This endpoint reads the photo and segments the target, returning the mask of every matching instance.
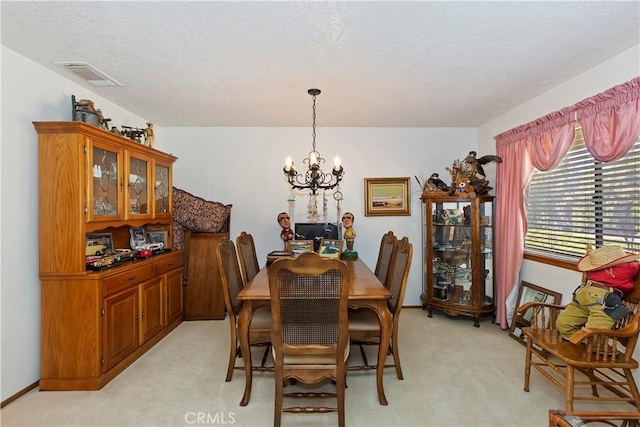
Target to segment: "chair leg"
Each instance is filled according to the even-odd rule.
[[[529,392],[529,387],[531,368],[531,359],[532,355],[531,344],[529,341],[526,348],[525,365],[524,386],[524,390],[525,392]]]
[[[594,373],[594,369],[587,369],[587,376],[589,377],[591,384],[592,392],[593,396],[598,397],[600,397],[599,396],[596,383],[598,380]]]
[[[566,388],[566,411],[568,412],[573,411],[573,406],[574,384],[574,376],[575,374],[573,365],[567,365]]]
[[[270,351],[271,347],[271,344],[267,344],[266,347],[266,348],[261,361],[261,367],[264,368],[265,366],[266,360]]]
[[[629,388],[635,401],[635,405],[638,410],[639,412],[640,410],[640,394],[638,390],[637,386],[632,373],[630,369],[623,369],[623,371],[629,385]]]
[[[339,371],[336,381],[337,381],[337,388],[336,393],[337,399],[338,419],[338,423],[339,427],[345,427],[345,399],[346,377],[346,369],[344,369],[344,375],[340,375]]]
[[[239,352],[237,334],[235,327],[231,327],[231,334],[230,352],[229,357],[228,368],[225,380],[225,382],[230,382],[232,379],[234,369],[235,361]]]
[[[392,337],[391,350],[395,366],[397,377],[400,380],[404,380],[403,375],[401,367],[400,360],[398,344],[398,334],[393,332]]]
[[[282,412],[284,387],[283,372],[280,370],[279,372],[276,367],[275,384],[275,393],[274,416],[274,427],[281,427],[281,422]]]
[[[365,366],[369,366],[368,360],[363,346],[361,343],[359,346],[361,354],[363,361],[363,365]]]

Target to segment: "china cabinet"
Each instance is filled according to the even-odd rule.
[[[81,122],[33,122],[39,136],[39,275],[41,282],[41,371],[40,390],[91,390],[100,389],[183,321],[184,307],[182,275],[183,271],[183,250],[172,250],[144,259],[135,259],[114,264],[99,271],[88,271],[86,265],[86,235],[92,233],[107,233],[112,236],[113,249],[129,247],[129,228],[134,227],[166,231],[168,238],[165,242],[171,250],[171,170],[175,157]]]
[[[423,197],[422,215],[423,221],[423,289],[421,300],[431,318],[435,309],[451,316],[461,315],[473,317],[475,327],[479,327],[479,318],[489,316],[495,316],[494,287],[493,230],[493,196],[480,196],[473,198],[462,198],[453,196],[435,197]]]

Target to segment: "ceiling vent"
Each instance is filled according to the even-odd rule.
[[[108,86],[116,86],[123,87],[123,85],[96,68],[85,62],[57,62],[54,64],[78,76],[89,83],[95,86],[105,87]]]

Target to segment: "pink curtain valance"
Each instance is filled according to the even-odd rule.
[[[636,78],[626,83],[616,86],[602,93],[586,99],[576,104],[573,108],[582,126],[585,143],[588,150],[597,161],[610,162],[623,157],[632,147],[640,135],[640,78]]]
[[[546,132],[550,132],[553,129],[564,126],[568,124],[572,124],[575,120],[575,118],[571,111],[570,107],[566,107],[562,109],[502,133],[495,137],[497,147],[504,144],[509,144],[523,140],[533,136],[539,135]]]

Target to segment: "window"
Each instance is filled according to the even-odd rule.
[[[582,131],[578,127],[572,147],[558,167],[553,170],[545,172],[534,170],[525,194],[528,228],[525,238],[525,248],[545,252],[549,255],[583,256],[588,244],[597,247],[610,244],[618,244],[631,251],[640,252],[640,139],[624,157],[614,162],[604,163],[596,161],[587,150],[583,140]]]

